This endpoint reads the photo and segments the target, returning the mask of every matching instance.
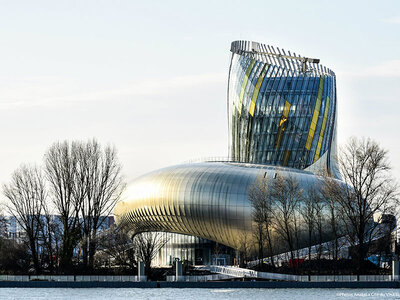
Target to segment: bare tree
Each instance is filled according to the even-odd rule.
[[[144,262],[145,266],[145,274],[149,275],[151,272],[151,262],[156,256],[160,249],[167,243],[167,239],[163,233],[155,232],[144,232],[134,236],[133,241],[137,250],[136,254],[138,259]]]
[[[118,162],[116,149],[112,147],[108,146],[103,149],[96,140],[92,140],[85,143],[75,143],[74,149],[77,153],[78,160],[77,177],[80,178],[77,182],[77,190],[83,191],[77,194],[84,196],[81,203],[81,212],[83,224],[83,243],[82,241],[84,264],[86,266],[93,267],[94,257],[97,246],[97,233],[99,229],[107,219],[103,216],[108,216],[112,211],[120,196],[124,186],[123,180],[121,174],[122,165]]]
[[[80,220],[79,215],[81,208],[85,191],[82,189],[77,189],[77,184],[78,180],[83,180],[78,174],[77,170],[78,166],[78,160],[77,151],[75,151],[76,146],[65,141],[53,144],[48,150],[45,155],[45,168],[50,190],[52,203],[60,219],[62,226],[62,242],[60,254],[60,266],[62,270],[67,271],[71,268],[72,262],[73,252],[81,237],[80,230]]]
[[[7,233],[7,229],[8,225],[7,219],[2,212],[3,210],[0,206],[0,237],[6,238],[8,237]]]
[[[0,272],[5,273],[3,272],[17,273],[26,272],[29,266],[30,262],[30,255],[29,250],[26,243],[18,243],[15,239],[0,237]]]
[[[338,257],[339,247],[339,239],[343,234],[343,221],[340,220],[344,218],[340,218],[341,212],[340,199],[340,195],[342,192],[342,185],[338,183],[335,179],[327,175],[324,175],[324,185],[322,188],[322,193],[324,197],[324,203],[326,204],[328,221],[329,223],[332,240],[331,242],[332,246],[332,253],[333,259],[336,263]]]
[[[304,197],[304,202],[300,210],[306,229],[308,241],[308,257],[311,262],[311,248],[314,242],[314,236],[316,225],[316,204],[320,199],[315,188],[309,188],[306,193],[306,197]]]
[[[271,184],[271,194],[273,201],[274,226],[276,231],[282,238],[286,242],[292,261],[294,260],[294,254],[296,239],[296,235],[298,234],[296,226],[296,210],[298,210],[298,205],[302,198],[302,191],[296,179],[292,177],[284,177],[278,174]]]
[[[40,170],[36,167],[23,165],[12,174],[11,182],[7,185],[3,185],[3,193],[9,199],[8,211],[16,220],[16,221],[25,233],[28,241],[28,246],[32,256],[32,259],[36,273],[40,273],[41,267],[39,260],[38,239],[40,232],[40,218],[46,197],[46,192],[44,179]]]
[[[322,255],[323,247],[322,245],[323,241],[323,237],[325,222],[325,214],[324,210],[325,206],[324,202],[319,200],[318,198],[319,193],[313,196],[317,196],[316,201],[314,201],[315,221],[315,231],[314,238],[317,244],[317,249],[316,247],[317,255],[317,259],[320,260]]]
[[[251,237],[250,237],[243,231],[236,236],[235,247],[236,250],[237,248],[237,254],[239,262],[239,267],[244,267],[249,258],[253,248],[252,241]]]
[[[272,232],[273,217],[272,208],[272,200],[270,188],[268,184],[268,180],[263,177],[259,177],[254,184],[249,187],[248,196],[252,206],[252,216],[254,224],[254,230],[255,238],[258,243],[258,257],[261,261],[264,256],[264,245],[266,241],[268,255],[271,259],[272,265],[274,265],[272,258],[274,253],[273,249]]]
[[[110,261],[111,265],[118,267],[127,268],[132,270],[137,267],[137,262],[135,258],[135,254],[137,249],[135,247],[136,245],[132,243],[132,239],[128,235],[124,226],[113,226],[107,230],[100,235],[99,242],[99,247],[108,257]]]
[[[57,221],[57,217],[53,213],[46,202],[42,202],[42,213],[40,217],[40,223],[39,221],[40,230],[38,239],[42,246],[42,255],[45,259],[45,263],[48,264],[48,269],[52,275],[54,271],[56,266],[56,257],[59,251],[58,247],[59,243],[59,239],[61,235],[59,224]]]
[[[299,258],[299,251],[301,243],[300,244],[301,226],[301,218],[300,207],[301,201],[299,198],[299,201],[297,201],[296,207],[293,212],[293,227],[294,231],[293,232],[295,244],[295,248],[296,258]],[[298,262],[294,262],[296,263],[296,268]],[[301,196],[303,195],[301,194],[300,194]]]
[[[258,256],[259,264],[262,265],[262,260],[264,256],[264,235],[265,237],[264,228],[264,219],[263,215],[264,211],[264,203],[263,190],[259,190],[259,184],[263,184],[260,182],[252,186],[249,190],[249,199],[253,208],[252,212],[253,228],[253,236],[257,242],[258,248]]]
[[[341,185],[337,182],[332,180],[327,183],[334,185],[332,196],[339,203],[345,227],[351,243],[357,251],[357,261],[358,271],[362,273],[363,261],[365,260],[375,227],[380,222],[373,222],[374,215],[380,214],[382,216],[389,213],[394,214],[395,207],[398,202],[398,192],[397,187],[390,173],[390,166],[388,162],[387,151],[381,148],[376,142],[369,139],[364,139],[351,138],[341,151],[339,161],[341,172],[345,185]]]
[[[63,225],[62,234],[61,265],[63,269],[70,267],[74,249],[80,241],[83,252],[84,267],[93,267],[94,257],[97,246],[97,232],[106,220],[105,216],[109,215],[118,200],[124,186],[121,174],[122,167],[118,161],[115,148],[108,146],[103,149],[95,139],[85,142],[75,141],[71,143],[65,142],[53,144],[47,152],[45,156],[46,173],[49,180],[53,203]]]

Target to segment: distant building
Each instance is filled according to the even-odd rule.
[[[7,238],[13,239],[18,241],[22,241],[25,237],[25,233],[23,229],[17,221],[15,217],[9,216],[8,217],[4,217],[5,228],[4,232],[4,236]]]
[[[0,222],[0,234],[2,237],[12,239],[18,242],[22,242],[25,241],[26,237],[24,230],[21,226],[17,221],[17,219],[13,216],[3,216],[3,222]],[[115,223],[114,216],[101,216],[101,225],[98,232],[104,231],[112,227]],[[62,224],[60,218],[56,215],[52,215],[51,218],[52,222],[55,223],[59,231],[59,234],[62,234]],[[45,217],[44,215],[40,217],[45,225]],[[79,253],[78,249],[74,252]],[[39,243],[40,245],[40,240]]]

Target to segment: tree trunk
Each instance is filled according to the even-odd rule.
[[[60,264],[61,270],[68,273],[70,271],[71,271],[73,252],[74,248],[70,239],[69,235],[67,235],[67,238],[63,240],[63,244],[61,250]]]
[[[259,240],[258,238],[259,246],[259,250],[258,257],[259,261],[258,263],[260,268],[262,266],[263,256],[263,235],[262,228],[263,227],[259,226]]]
[[[38,256],[38,254],[36,248],[36,242],[35,238],[31,237],[29,238],[31,251],[32,255],[32,258],[36,274],[40,274],[41,270],[39,261]]]
[[[88,265],[88,246],[87,237],[85,236],[84,240],[83,238],[82,247],[82,254],[83,266],[86,268]]]
[[[309,238],[308,236],[309,240],[309,247],[308,251],[309,253],[308,252],[309,256],[309,261],[311,261],[311,256],[312,240],[312,232],[310,229],[308,232]]]
[[[272,242],[269,228],[267,226],[266,234],[267,232],[267,239],[269,251],[269,255],[271,262],[272,266],[275,267],[274,261],[273,258],[274,252],[273,254]]]
[[[96,251],[97,243],[95,238],[91,238],[89,242],[89,267],[93,269],[94,267],[94,259]]]

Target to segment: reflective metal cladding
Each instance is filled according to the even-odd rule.
[[[121,201],[115,208],[116,219],[119,224],[124,223],[129,227],[132,233],[147,231],[164,231],[192,235],[212,240],[236,248],[244,236],[252,234],[251,204],[248,199],[248,188],[259,177],[273,178],[278,171],[280,175],[294,177],[304,189],[315,186],[319,178],[316,174],[327,171],[335,177],[340,179],[335,160],[336,152],[336,113],[337,109],[335,75],[331,70],[318,64],[320,60],[298,56],[291,52],[258,43],[245,41],[234,41],[231,46],[232,57],[229,72],[228,96],[229,132],[229,162],[206,162],[174,166],[149,173],[135,180],[127,189]]]
[[[245,235],[252,236],[252,228],[251,207],[248,200],[248,188],[261,176],[272,180],[277,172],[282,176],[290,176],[298,181],[301,187],[305,189],[313,185],[318,178],[309,172],[286,168],[272,167],[262,165],[239,163],[213,162],[205,162],[174,166],[149,173],[135,180],[133,184],[128,187],[124,197],[115,210],[119,223],[128,223],[133,232],[152,231],[164,231],[194,235],[221,243],[234,248],[238,248],[243,241]]]

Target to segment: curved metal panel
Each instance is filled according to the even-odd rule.
[[[297,180],[303,189],[317,185],[318,177],[309,172],[301,171],[293,169],[252,164],[236,163],[210,162],[206,163],[185,164],[162,169],[145,175],[137,179],[129,186],[114,211],[118,224],[127,223],[133,234],[144,231],[163,231],[194,235],[221,243],[236,249],[240,241],[239,237],[252,236],[252,208],[248,198],[248,188],[261,176],[273,180],[277,172],[283,176],[290,176]]]

